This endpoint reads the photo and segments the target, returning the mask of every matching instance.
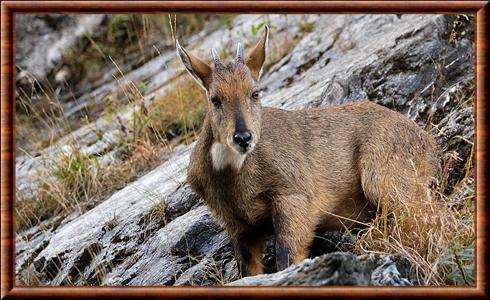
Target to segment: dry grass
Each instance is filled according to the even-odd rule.
[[[187,78],[183,80],[178,79],[174,85],[174,89],[155,99],[152,104],[148,106],[148,126],[151,132],[161,134],[167,139],[171,139],[177,136],[186,136],[195,131],[199,128],[203,121],[207,111],[207,102],[204,91],[193,81]]]
[[[173,35],[188,36],[209,25],[216,26],[224,16],[185,14],[176,15],[177,26],[171,30],[167,15],[135,15],[115,14],[109,16],[97,34],[80,41],[76,48],[69,50],[62,59],[62,64],[70,70],[70,78],[60,87],[54,82],[55,70],[45,78],[36,78],[26,70],[18,68],[18,72],[26,72],[31,86],[16,86],[16,112],[17,148],[27,152],[39,150],[54,143],[59,138],[85,124],[77,119],[67,121],[64,117],[63,107],[67,101],[74,101],[83,94],[87,93],[107,81],[107,75],[111,74],[117,80],[121,73],[127,73],[159,55],[168,48],[173,48]],[[91,120],[98,118],[105,108],[95,104],[84,109],[83,113]],[[145,82],[134,82],[140,91],[144,89],[140,86]],[[127,103],[135,99],[128,98]],[[110,97],[117,98],[117,94]]]
[[[39,223],[55,215],[69,213],[76,209],[85,211],[109,196],[115,191],[122,188],[139,176],[153,169],[162,163],[163,155],[170,150],[175,144],[192,142],[192,137],[199,128],[206,113],[207,103],[203,91],[191,80],[178,80],[168,92],[158,97],[146,108],[141,104],[140,110],[134,112],[132,118],[133,133],[132,138],[123,140],[121,146],[123,150],[122,160],[106,166],[100,166],[98,158],[84,153],[74,144],[70,153],[63,152],[49,167],[38,174],[40,185],[34,198],[24,199],[19,194],[19,199],[16,203],[17,231],[21,231]]]
[[[380,205],[375,219],[368,226],[357,234],[356,248],[358,253],[403,254],[412,263],[414,276],[420,285],[470,285],[474,283],[474,243],[475,237],[473,179],[473,154],[467,159],[466,170],[466,175],[448,196],[443,193],[446,188],[443,184],[435,185],[429,188],[423,187],[428,196],[416,196],[406,202],[398,201],[390,202],[394,206]],[[441,170],[448,169],[448,165],[455,161],[447,160]],[[462,192],[464,190],[470,193]]]
[[[431,200],[414,202],[409,205],[398,205],[393,211],[389,212],[384,207],[367,229],[359,233],[357,243],[359,253],[402,254],[408,258],[414,267],[414,272],[419,283],[425,285],[440,285],[451,284],[448,275],[453,269],[450,261],[457,258],[458,253],[450,253],[455,249],[466,249],[471,246],[474,238],[474,226],[472,222],[466,222],[474,216],[471,204],[461,210],[456,210],[449,208],[444,198],[435,193]],[[462,276],[467,278],[473,275],[462,273]],[[470,283],[468,279],[466,284]]]
[[[69,125],[64,117],[64,112],[63,105],[54,96],[55,93],[52,86],[47,83],[42,83],[32,74],[20,68],[17,69],[24,72],[29,79],[30,85],[29,87],[16,86],[16,152],[17,154],[28,153],[44,148],[55,142],[64,134],[70,131]]]
[[[122,162],[109,165],[104,171],[104,176],[101,181],[102,190],[97,192],[95,195],[101,195],[100,198],[105,198],[111,195],[114,191],[122,188],[139,176],[157,167],[162,161],[162,157],[167,149],[159,145],[152,144],[145,141],[137,141],[135,144],[128,145],[127,156]]]
[[[357,253],[404,254],[413,265],[413,274],[420,285],[474,285],[475,253],[474,163],[474,154],[475,146],[473,142],[463,139],[465,143],[472,145],[470,150],[461,157],[456,153],[445,150],[446,145],[440,145],[444,153],[441,159],[441,165],[437,177],[438,181],[428,188],[422,187],[427,193],[429,197],[413,196],[409,203],[396,202],[393,208],[379,207],[379,212],[371,224],[357,235]],[[447,90],[452,93],[450,106],[452,113],[474,105],[474,84],[470,81],[460,86],[460,90],[455,91]],[[425,130],[438,129],[434,122],[440,122],[444,116],[440,115],[435,118],[432,112],[426,119]],[[445,100],[446,95],[442,94],[440,98]],[[451,174],[451,170],[457,170],[456,174]],[[454,136],[458,140],[461,136]]]
[[[44,198],[36,198],[20,199],[20,197],[17,197],[17,201],[15,203],[15,211],[16,231],[19,232],[30,228],[35,225],[36,225],[49,218],[62,212],[63,211],[62,207],[58,201],[54,198],[50,197]]]
[[[99,40],[92,40],[82,54],[68,53],[67,57],[80,72],[74,76],[73,81],[65,84],[76,84],[86,69],[92,70],[91,77],[84,81],[93,82],[99,79],[105,67],[95,65],[109,64],[109,68],[117,67],[117,74],[113,76],[119,88],[104,103],[99,112],[106,114],[105,118],[119,123],[125,134],[117,146],[118,159],[109,164],[102,164],[99,157],[85,153],[78,141],[72,141],[65,145],[59,145],[55,143],[58,138],[71,132],[73,128],[64,116],[63,105],[52,88],[46,86],[49,82],[40,83],[35,77],[30,93],[18,89],[19,98],[17,120],[17,136],[22,142],[21,152],[28,154],[51,145],[61,154],[37,174],[39,184],[34,196],[18,193],[15,205],[16,217],[16,231],[19,233],[41,223],[40,230],[46,230],[52,227],[53,216],[65,216],[77,209],[82,213],[108,197],[115,191],[124,187],[130,182],[161,164],[165,154],[177,143],[190,143],[196,131],[201,125],[206,113],[207,105],[204,92],[191,80],[177,80],[171,84],[167,92],[157,97],[150,103],[145,106],[143,101],[144,89],[144,82],[128,82],[125,75],[126,69],[119,66],[120,60],[111,58],[120,52],[113,53],[119,40],[128,39],[142,49],[147,47],[151,40],[151,27],[159,24],[168,28],[167,17],[160,21],[146,15],[140,20],[118,16],[110,25],[114,39],[102,47]],[[179,16],[179,27],[174,29],[180,34],[188,34],[201,28],[203,22],[196,22],[201,16]],[[152,209],[149,217],[152,221],[161,219],[165,223],[164,202],[159,201]],[[116,113],[130,108],[133,112],[129,120],[121,120]],[[142,32],[134,29],[142,24],[130,24],[144,22]],[[28,279],[28,283],[39,284],[39,279]],[[72,148],[70,152],[61,152],[61,147]],[[96,280],[102,282],[104,275],[103,270],[98,272],[102,276]],[[183,18],[185,23],[190,22],[192,28],[183,26]],[[165,33],[171,45],[170,31]],[[142,63],[148,58],[142,54],[142,59],[138,64]]]
[[[204,94],[196,84],[190,81],[177,80],[169,91],[155,99],[147,108],[143,103],[144,83],[127,81],[124,68],[120,67],[118,61],[112,57],[120,54],[118,45],[129,40],[132,48],[148,48],[150,44],[155,42],[155,36],[164,36],[170,41],[171,33],[167,18],[151,16],[136,16],[114,15],[109,21],[106,37],[102,36],[95,37],[80,53],[70,52],[66,57],[71,63],[72,68],[80,71],[82,75],[87,68],[95,71],[87,80],[92,83],[100,77],[100,70],[116,67],[118,73],[113,76],[118,87],[114,94],[106,99],[101,110],[106,118],[119,122],[125,136],[120,142],[119,146],[122,158],[108,165],[101,166],[97,157],[84,153],[76,142],[70,142],[71,153],[63,152],[36,176],[40,184],[34,196],[17,195],[16,208],[16,231],[22,231],[56,215],[69,213],[76,209],[83,211],[90,208],[142,174],[153,169],[162,162],[163,154],[169,151],[177,143],[190,142],[192,136],[201,124],[206,112],[206,102]],[[64,117],[63,105],[55,95],[53,88],[49,86],[49,82],[42,83],[33,77],[30,92],[18,90],[17,135],[21,152],[28,153],[54,144],[58,138],[72,131],[72,127]],[[188,34],[200,29],[202,18],[189,15],[179,15],[179,28],[172,28],[180,33]],[[114,118],[117,112],[128,107],[134,111],[129,122]],[[180,28],[186,24],[191,24],[190,28]],[[92,65],[99,65],[95,70]],[[121,101],[124,97],[127,101]]]
[[[162,162],[162,157],[167,148],[142,141],[138,141],[134,144],[127,146],[127,157],[121,162],[102,167],[96,158],[85,155],[78,149],[69,154],[63,154],[61,158],[53,163],[52,167],[41,172],[38,176],[40,185],[34,198],[16,200],[16,221],[17,231],[21,231],[39,223],[55,215],[69,213],[79,208],[82,212],[92,207],[98,202],[108,197],[115,191],[122,188],[142,174],[153,169]]]
[[[61,152],[59,159],[51,163],[49,168],[39,172],[38,176],[39,184],[38,191],[33,198],[19,199],[16,202],[16,216],[17,230],[22,230],[38,223],[56,214],[66,211],[71,211],[75,208],[80,206],[79,204],[87,201],[92,195],[93,191],[100,190],[101,186],[102,171],[96,159],[88,156],[75,148],[71,153]]]

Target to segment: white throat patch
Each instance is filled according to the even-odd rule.
[[[211,148],[211,153],[213,168],[218,171],[223,169],[228,166],[232,167],[236,170],[240,170],[247,155],[237,153],[231,149],[227,146],[220,143],[214,142]]]

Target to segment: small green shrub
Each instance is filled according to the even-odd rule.
[[[177,136],[185,137],[189,134],[194,132],[199,129],[203,121],[207,111],[207,101],[205,98],[205,94],[197,84],[187,78],[184,80],[180,80],[175,83],[174,88],[163,95],[155,99],[148,107],[148,120],[147,125],[151,130],[153,137],[163,136],[169,140]]]
[[[256,25],[254,24],[251,25],[251,32],[254,37],[256,37],[260,31],[262,27],[266,26],[265,25],[265,22],[262,22]]]
[[[475,285],[475,254],[474,241],[467,245],[468,246],[456,244],[452,246],[450,252],[443,258],[442,263],[448,269],[446,277],[448,284],[457,285]]]
[[[59,159],[54,162],[53,175],[65,191],[64,195],[67,200],[72,200],[76,201],[80,199],[87,199],[95,191],[99,189],[101,180],[103,173],[99,164],[97,158],[86,155],[80,149],[73,149],[72,153],[62,153]]]

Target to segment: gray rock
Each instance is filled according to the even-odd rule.
[[[372,284],[378,286],[410,286],[414,284],[415,280],[411,278],[411,272],[410,268],[411,266],[409,262],[401,256],[381,256],[377,263],[378,265],[371,275]]]
[[[216,285],[221,281],[228,281],[236,275],[236,269],[226,268],[227,264],[234,260],[229,242],[225,234],[217,223],[210,216],[209,210],[203,205],[177,218],[158,231],[142,248],[139,253],[143,254],[137,262],[117,277],[121,282],[108,281],[109,284],[150,285],[162,285],[169,284],[188,285],[199,284]]]
[[[174,193],[169,196],[166,200],[166,204],[165,217],[167,221],[172,220],[188,211],[199,202],[199,198],[192,190],[188,185],[185,185],[180,188]]]
[[[17,75],[18,84],[24,84],[29,83],[33,76],[39,80],[44,80],[47,75],[55,69],[60,67],[62,56],[79,41],[82,37],[91,36],[102,22],[105,16],[99,14],[83,15],[61,14],[18,14],[15,16],[16,30],[16,64],[20,69]]]
[[[95,276],[96,262],[108,264],[103,268],[106,273],[113,267],[110,262],[115,258],[119,262],[118,256],[124,251],[124,259],[128,257],[139,248],[140,243],[148,241],[147,220],[146,216],[151,213],[152,208],[184,182],[185,178],[185,170],[189,157],[189,151],[187,147],[179,147],[170,159],[160,167],[119,191],[111,197],[91,210],[60,227],[56,233],[51,236],[49,245],[32,261],[40,273],[53,274],[45,278],[44,284],[72,284],[83,283]],[[92,262],[88,261],[85,257],[87,252],[92,254]],[[101,283],[106,279],[99,277],[95,278]],[[101,247],[100,251],[93,250]]]
[[[412,285],[408,278],[402,277],[395,262],[388,256],[377,257],[373,255],[356,256],[350,253],[344,252],[336,252],[317,257],[313,259],[307,259],[297,266],[292,266],[280,272],[270,274],[246,277],[230,283],[227,285],[238,286],[316,286],[334,285],[338,286],[349,285],[358,285],[362,286],[371,285],[396,285],[401,286]]]

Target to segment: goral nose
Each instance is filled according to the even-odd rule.
[[[252,134],[249,132],[251,131],[240,131],[235,133],[233,137],[235,143],[241,147],[244,151],[245,152],[250,144],[252,139]]]

